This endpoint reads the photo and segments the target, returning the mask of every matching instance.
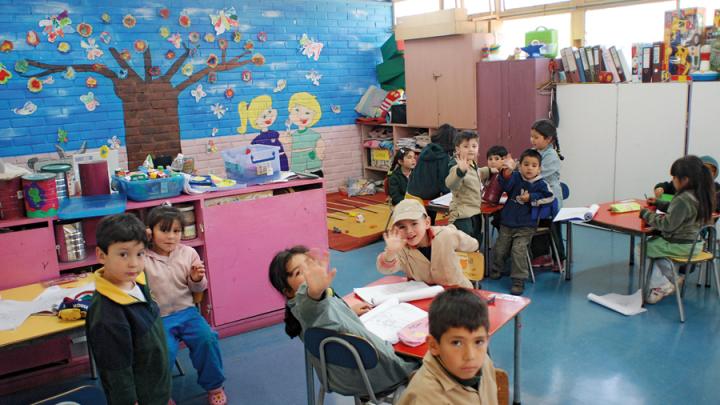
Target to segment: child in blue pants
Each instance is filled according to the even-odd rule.
[[[145,270],[153,287],[153,295],[158,303],[166,335],[170,368],[174,365],[180,341],[184,342],[190,350],[190,357],[198,375],[198,384],[208,392],[208,404],[213,405],[224,405],[228,403],[223,386],[225,379],[217,335],[210,327],[193,303],[193,293],[203,292],[207,287],[207,280],[204,266],[198,254],[193,248],[179,243],[183,227],[180,211],[173,207],[162,206],[152,209],[147,218],[147,232],[151,241],[150,248],[145,257]]]

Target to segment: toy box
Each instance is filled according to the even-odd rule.
[[[280,147],[258,144],[226,150],[221,152],[225,165],[227,177],[241,184],[252,185],[268,183],[280,179],[281,174],[279,157]]]
[[[143,201],[175,197],[182,193],[184,184],[184,177],[180,175],[170,177],[142,180],[127,180],[123,177],[113,176],[112,184],[120,193],[126,195],[128,200],[137,201]]]
[[[673,81],[687,81],[690,72],[699,68],[700,58],[700,44],[704,29],[705,13],[705,8],[688,8],[678,10],[666,11],[665,16],[664,44],[665,49],[662,67],[665,80],[669,79]]]

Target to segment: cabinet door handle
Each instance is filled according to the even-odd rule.
[[[434,71],[432,75],[434,80],[436,80],[442,76],[443,75],[435,72]]]

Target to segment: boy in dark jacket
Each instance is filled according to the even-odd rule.
[[[658,209],[666,212],[669,206],[669,201],[658,201],[663,194],[676,195],[676,190],[672,182],[672,181],[657,183],[655,186],[654,192],[656,200],[650,200],[651,203],[657,203]],[[706,155],[699,157],[703,163],[710,171],[714,182],[716,195],[716,210],[720,211],[720,184],[716,180],[718,173],[718,162],[711,156]]]
[[[109,405],[165,405],[170,403],[171,387],[170,370],[164,331],[157,304],[153,301],[145,279],[144,260],[147,238],[144,224],[132,214],[119,214],[104,218],[98,225],[96,254],[99,262],[105,266],[96,272],[96,290],[86,318],[86,335],[100,375],[102,385]]]
[[[515,165],[512,159],[507,160],[499,180],[502,188],[508,194],[508,198],[502,211],[498,238],[493,249],[493,260],[490,278],[496,280],[502,277],[501,271],[509,253],[512,257],[511,276],[512,280],[511,295],[521,295],[524,291],[524,282],[529,274],[527,258],[528,246],[537,227],[537,219],[533,212],[533,208],[553,202],[554,196],[540,174],[541,166],[541,157],[540,153],[529,148],[520,155],[519,171],[513,171]]]

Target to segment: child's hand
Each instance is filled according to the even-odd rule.
[[[323,292],[330,286],[336,274],[336,269],[332,269],[328,271],[328,266],[329,262],[323,258],[308,256],[307,266],[303,273],[307,287],[308,294],[312,299],[319,300],[322,296]]]
[[[457,168],[464,173],[466,173],[469,169],[469,161],[465,153],[461,152],[457,157]]]
[[[530,201],[530,195],[528,191],[526,190],[521,190],[521,192],[519,196],[518,195],[517,200],[521,202],[526,203]]]
[[[661,187],[656,187],[654,191],[655,197],[659,199],[665,192],[665,190]]]
[[[204,264],[200,263],[192,266],[190,276],[191,280],[196,283],[202,281],[205,275],[205,269]]]
[[[503,162],[502,167],[510,170],[514,170],[516,166],[516,162],[515,161],[512,157],[510,153],[509,152],[506,158]]]
[[[351,307],[351,308],[355,314],[359,316],[367,312],[371,309],[369,304],[368,304],[364,302],[355,302],[349,306]]]
[[[401,236],[400,231],[393,227],[392,229],[382,234],[386,244],[386,251],[388,255],[394,256],[402,250],[406,245],[406,240]]]

